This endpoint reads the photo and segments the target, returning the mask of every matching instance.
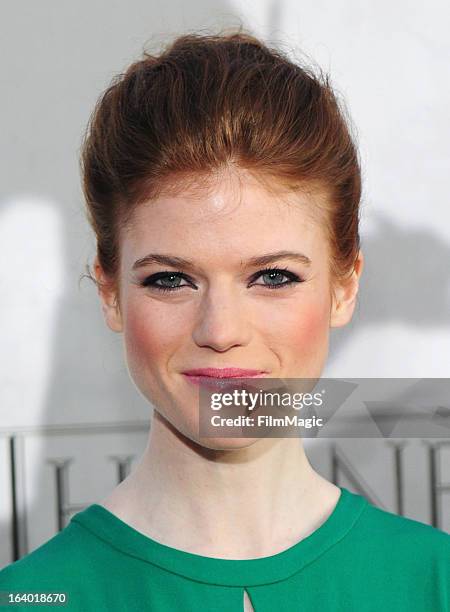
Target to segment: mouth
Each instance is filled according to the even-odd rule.
[[[182,373],[189,382],[197,386],[215,390],[223,390],[227,388],[240,388],[244,386],[244,382],[239,383],[239,379],[256,378],[261,378],[267,376],[267,372],[259,370],[242,369],[234,368],[205,368],[186,371]]]
[[[212,367],[191,369],[183,372],[183,374],[190,376],[197,376],[217,378],[240,378],[251,377],[261,375],[267,373],[263,370],[247,369],[229,366],[231,367],[216,368]]]

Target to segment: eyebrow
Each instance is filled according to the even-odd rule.
[[[307,256],[301,253],[284,250],[253,257],[244,262],[242,259],[240,265],[245,267],[264,266],[280,259],[289,259],[310,267],[312,262]],[[174,267],[190,269],[195,269],[195,263],[181,257],[154,253],[150,253],[134,262],[131,270],[136,270],[147,265],[154,263]]]

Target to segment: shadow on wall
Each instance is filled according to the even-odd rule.
[[[391,220],[383,211],[372,212],[371,218],[376,228],[369,236],[361,238],[361,247],[365,257],[365,263],[361,279],[357,306],[352,320],[346,327],[333,329],[330,344],[330,363],[335,362],[356,331],[360,331],[369,326],[378,328],[391,323],[399,323],[422,329],[450,329],[450,244],[428,229],[412,229],[400,226]]]

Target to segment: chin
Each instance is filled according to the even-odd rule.
[[[251,447],[259,440],[263,438],[257,437],[246,437],[243,435],[239,437],[235,437],[219,435],[215,435],[207,436],[199,434],[198,424],[195,425],[191,422],[181,427],[177,427],[178,431],[178,436],[184,438],[185,442],[190,445],[196,447],[200,450],[201,448],[220,451],[233,450],[237,450]]]
[[[235,438],[205,437],[194,439],[192,440],[201,447],[213,450],[228,451],[237,450],[251,447],[262,438]]]
[[[202,449],[218,451],[229,451],[242,449],[251,447],[260,440],[266,439],[264,436],[258,437],[245,437],[245,435],[237,437],[214,435],[208,436],[200,435],[198,418],[192,413],[183,413],[179,408],[176,413],[172,412],[171,414],[161,410],[154,410],[153,415],[158,422],[158,426],[161,425],[169,431],[182,442],[198,452],[202,453]]]
[[[252,447],[256,442],[264,438],[252,437],[250,438],[242,436],[243,437],[199,436],[198,429],[189,427],[180,427],[176,425],[172,425],[174,433],[188,445],[194,449],[201,453],[203,448],[204,450],[225,451],[232,451]]]

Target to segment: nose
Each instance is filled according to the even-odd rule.
[[[214,289],[210,287],[204,296],[198,312],[198,318],[193,333],[193,338],[198,346],[211,348],[219,352],[223,352],[235,346],[244,346],[248,344],[251,334],[250,322],[246,314],[242,296],[226,287],[218,287]]]

